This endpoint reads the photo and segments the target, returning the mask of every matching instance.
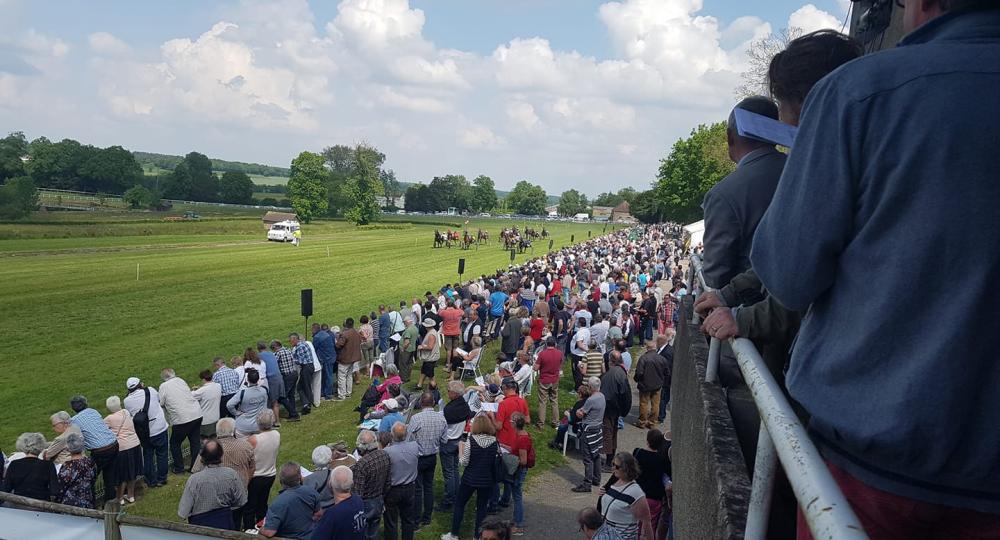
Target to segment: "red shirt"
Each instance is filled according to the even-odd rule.
[[[532,457],[533,451],[533,443],[529,434],[516,434],[515,442],[510,449],[511,454],[519,457],[519,450],[526,450],[527,463],[521,467],[528,467],[534,465]]]
[[[511,420],[511,416],[516,412],[521,412],[525,417],[527,422],[530,418],[527,402],[521,397],[517,395],[513,395],[505,397],[499,406],[496,415],[496,419],[500,422],[501,426],[497,434],[497,438],[500,444],[505,446],[510,447],[514,444],[517,437],[517,431]]]
[[[446,308],[438,313],[442,320],[442,333],[447,336],[456,336],[460,334],[460,326],[463,313],[461,310],[454,308]]]
[[[530,335],[535,342],[538,342],[541,338],[544,330],[545,324],[540,318],[535,318],[530,321]]]
[[[536,364],[539,368],[539,384],[552,384],[558,382],[560,373],[562,368],[563,354],[556,348],[548,347],[539,354]]]

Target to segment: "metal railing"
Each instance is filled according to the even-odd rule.
[[[761,419],[745,534],[745,540],[762,540],[766,537],[775,475],[779,462],[793,489],[797,502],[815,539],[864,539],[869,538],[794,411],[752,342],[744,337],[727,340],[736,357],[739,368],[750,390]],[[717,383],[721,346],[720,339],[711,338],[705,382]],[[691,263],[692,285],[697,285],[702,292],[713,291],[705,282],[700,258],[693,254],[690,259]]]

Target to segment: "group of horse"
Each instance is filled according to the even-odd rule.
[[[481,229],[474,235],[467,230],[460,231],[454,230],[447,230],[443,232],[436,229],[434,232],[434,248],[445,247],[451,248],[453,244],[456,244],[464,250],[472,249],[474,245],[478,250],[478,246],[484,244],[489,244],[490,240],[489,233]]]
[[[467,230],[460,231],[456,230],[434,231],[434,248],[458,246],[465,250],[482,245],[489,245],[491,241],[488,231],[478,229],[475,235]],[[532,228],[526,228],[522,231],[515,226],[510,228],[504,228],[499,235],[503,249],[508,250],[517,250],[520,254],[532,248],[532,240],[549,238],[549,232],[543,227],[541,231],[537,231]]]

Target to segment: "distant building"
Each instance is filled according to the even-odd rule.
[[[283,221],[298,221],[297,215],[293,213],[278,212],[272,211],[267,211],[261,219],[266,229],[270,229],[271,225]]]
[[[614,209],[613,207],[599,206],[592,206],[592,220],[599,222],[605,222],[611,220],[612,214]]]
[[[612,209],[610,220],[616,223],[636,223],[637,221],[630,213],[630,207],[628,201],[624,201]]]
[[[376,197],[378,205],[383,208],[390,206],[394,206],[397,208],[405,208],[405,195],[400,195],[402,196],[388,198],[384,196],[378,196]]]
[[[557,217],[558,215],[558,205],[549,205],[551,206],[546,206],[545,209],[546,214],[550,217]]]

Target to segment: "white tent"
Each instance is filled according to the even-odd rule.
[[[693,248],[703,243],[704,232],[705,228],[705,221],[703,220],[684,226],[684,229],[690,237],[690,246]]]

